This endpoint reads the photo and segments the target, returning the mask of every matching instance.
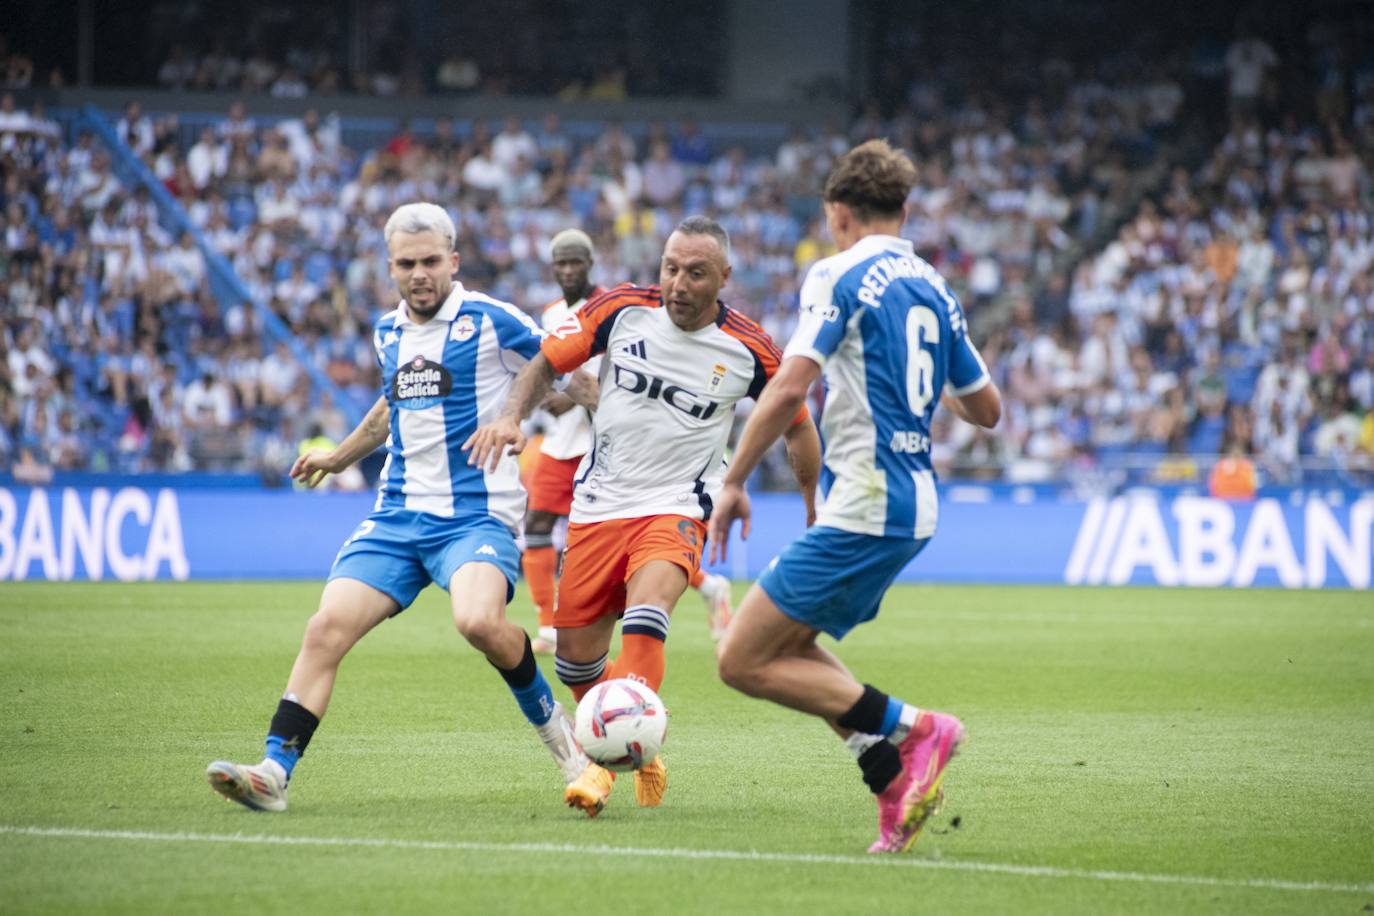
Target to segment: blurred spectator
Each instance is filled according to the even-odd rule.
[[[1257,479],[1254,464],[1237,449],[1216,463],[1208,477],[1208,492],[1213,498],[1240,501],[1254,500],[1257,488]]]
[[[151,125],[148,157],[212,248],[224,254],[254,298],[285,323],[300,351],[266,338],[254,308],[211,298],[205,260],[190,237],[168,238],[145,191],[122,187],[99,144],[31,129],[42,117],[0,97],[0,164],[7,182],[0,214],[6,383],[0,385],[0,451],[29,461],[129,468],[253,468],[268,455],[289,455],[307,421],[337,440],[343,415],[304,370],[317,368],[365,405],[381,383],[368,336],[377,311],[395,306],[379,227],[393,207],[416,198],[443,201],[455,218],[464,282],[500,298],[528,305],[549,299],[541,258],[554,231],[575,224],[597,239],[602,282],[652,281],[666,235],[689,212],[720,218],[732,235],[734,275],[724,297],[784,340],[794,327],[798,279],[815,259],[832,252],[817,210],[816,189],[848,139],[836,125],[797,125],[775,150],[714,149],[696,123],[658,124],[635,134],[613,121],[583,143],[551,112],[535,131],[508,117],[499,132],[440,119],[431,133],[407,125],[377,149],[348,150],[337,117],[254,118],[240,101],[217,126],[186,137],[131,105],[125,133],[141,146]],[[921,165],[903,232],[948,279],[1007,398],[1005,434],[991,437],[937,414],[937,465],[975,476],[1041,479],[1092,473],[1146,476],[1162,462],[1187,475],[1222,453],[1252,456],[1270,480],[1297,480],[1317,466],[1361,471],[1374,391],[1374,256],[1369,169],[1373,103],[1348,106],[1350,121],[1270,127],[1243,115],[1223,125],[1192,167],[1176,145],[1189,107],[1179,66],[1162,60],[1155,67],[1084,72],[1047,67],[1028,94],[957,93],[935,76],[912,80],[908,99],[864,106],[855,131],[904,137]],[[317,66],[299,58],[255,62],[253,79],[295,71],[309,83]],[[195,79],[213,80],[234,54],[202,60]]]

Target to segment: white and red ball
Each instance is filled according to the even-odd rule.
[[[629,679],[615,679],[600,683],[591,689],[578,704],[575,721],[575,736],[588,757],[603,767],[620,772],[633,770],[650,761],[659,753],[665,739],[667,726],[667,711],[657,694],[643,683]]]

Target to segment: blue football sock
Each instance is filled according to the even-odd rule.
[[[280,702],[271,722],[266,740],[266,757],[280,764],[289,778],[319,724],[319,718],[297,702],[294,694],[288,693]]]
[[[902,709],[905,704],[897,698],[889,696],[887,702],[887,707],[885,711],[879,733],[885,736],[891,736],[898,726],[900,722]]]
[[[552,718],[555,701],[549,684],[541,672],[536,667],[533,679],[524,687],[509,686],[513,695],[529,722],[537,727],[545,724]]]
[[[280,764],[289,778],[296,764],[300,758],[299,750],[295,746],[287,747],[283,746],[287,739],[279,735],[269,735],[266,740],[266,757]]]

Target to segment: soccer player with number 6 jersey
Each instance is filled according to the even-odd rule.
[[[887,587],[936,532],[938,500],[930,457],[930,421],[938,401],[966,421],[991,429],[1000,418],[1001,398],[968,334],[962,309],[941,276],[898,236],[916,171],[906,155],[875,139],[841,156],[821,193],[827,225],[841,252],[814,264],[802,285],[800,319],[777,374],[765,389],[744,429],[709,524],[713,558],[723,558],[731,525],[738,518],[747,538],[751,511],[743,483],[771,444],[780,435],[822,371],[828,389],[820,426],[825,444],[821,507],[815,525],[774,560],[745,598],[718,649],[719,674],[727,684],[747,694],[822,718],[840,734],[858,761],[864,780],[878,801],[879,833],[869,852],[905,852],[942,801],[944,769],[966,735],[962,722],[952,715],[918,708],[857,680],[838,658],[815,641],[821,632],[840,640],[852,627],[874,618]]]

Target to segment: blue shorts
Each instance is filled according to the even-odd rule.
[[[471,562],[487,562],[498,567],[508,580],[506,602],[512,599],[521,559],[512,533],[504,524],[487,515],[446,518],[428,513],[397,508],[375,510],[359,526],[341,548],[330,572],[330,579],[344,577],[359,580],[392,597],[403,611],[431,581],[447,590],[451,577],[462,566]]]
[[[930,540],[866,535],[815,525],[781,552],[759,578],[758,584],[783,613],[802,624],[840,639],[855,626],[876,617],[883,596],[901,570],[922,550]]]

